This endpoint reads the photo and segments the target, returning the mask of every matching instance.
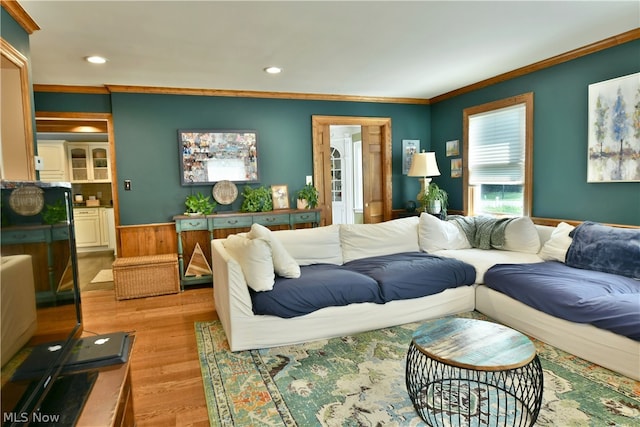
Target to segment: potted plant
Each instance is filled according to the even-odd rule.
[[[308,183],[301,189],[297,193],[297,209],[312,209],[318,206],[318,202],[319,192],[312,184]]]
[[[446,191],[442,189],[436,184],[432,182],[428,186],[422,196],[420,201],[422,206],[425,211],[431,214],[439,214],[442,212],[445,216],[448,203],[448,195]]]
[[[210,196],[205,197],[202,193],[198,192],[198,193],[187,196],[185,202],[185,206],[188,208],[185,214],[190,215],[207,215],[213,212],[213,211],[218,204],[214,201],[210,200]]]
[[[244,200],[241,206],[241,212],[264,212],[273,210],[273,204],[271,190],[263,186],[253,188],[248,185],[244,187],[243,194]]]

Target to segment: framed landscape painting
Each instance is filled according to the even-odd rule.
[[[612,182],[640,182],[640,72],[630,75],[589,85],[588,152],[587,182],[593,183]]]
[[[252,130],[178,130],[180,157],[180,168],[182,185],[192,185],[214,183],[221,181],[244,182],[258,182],[258,172],[257,133]]]

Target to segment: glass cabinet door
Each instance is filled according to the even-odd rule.
[[[75,147],[69,149],[71,168],[71,181],[89,181],[88,167],[89,153],[87,148],[83,147]]]
[[[96,181],[109,181],[109,164],[106,147],[92,147],[91,152],[92,165],[93,179]]]

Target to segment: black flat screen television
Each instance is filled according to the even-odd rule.
[[[2,371],[2,407],[3,425],[25,425],[56,414],[42,414],[45,399],[56,383],[72,348],[76,345],[82,332],[82,316],[73,215],[72,188],[70,183],[47,183],[36,181],[3,181],[1,182],[2,260]],[[15,379],[14,375],[22,363],[36,346],[55,341],[62,347],[35,374],[26,379]],[[20,295],[18,300],[27,304],[27,309],[20,308],[16,302],[10,303],[13,294],[26,286],[34,286],[34,292]],[[21,257],[19,270],[23,273],[11,276],[11,271],[4,266],[13,257]],[[36,327],[33,326],[33,313],[27,313],[34,305]],[[31,268],[24,260],[31,257]],[[11,347],[16,349],[5,353]]]

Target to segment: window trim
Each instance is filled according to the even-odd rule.
[[[523,216],[532,216],[533,174],[533,122],[534,100],[533,92],[528,92],[523,94],[475,106],[463,109],[463,211],[466,216],[474,211],[473,206],[473,192],[469,185],[469,172],[468,168],[469,158],[469,117],[478,114],[521,104],[525,104],[525,158],[524,173],[523,196]]]

